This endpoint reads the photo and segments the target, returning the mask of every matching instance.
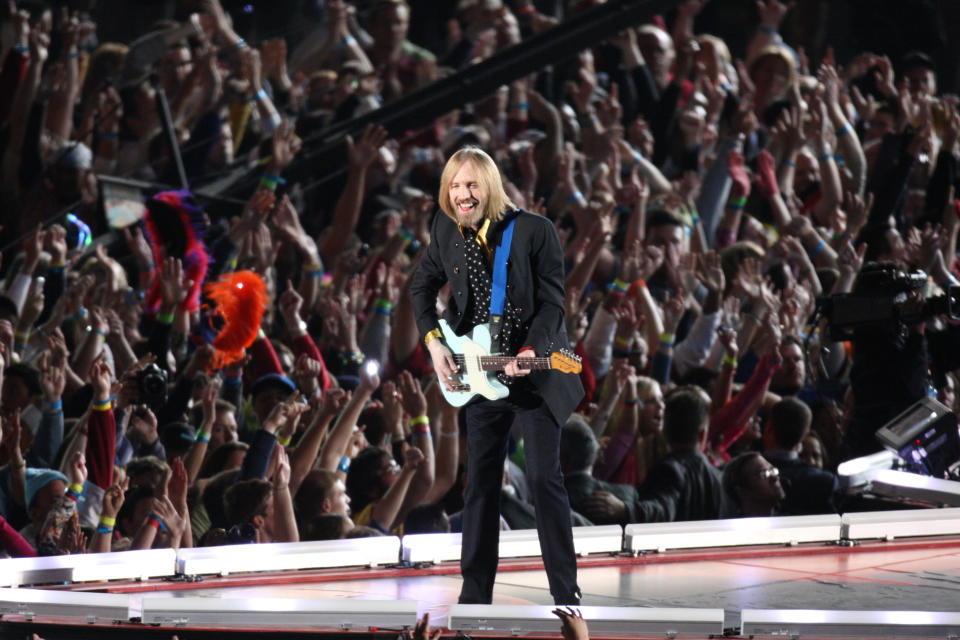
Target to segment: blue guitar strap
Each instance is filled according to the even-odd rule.
[[[489,313],[492,342],[492,352],[500,352],[499,340],[502,327],[502,319],[505,303],[505,295],[507,280],[507,263],[510,253],[516,215],[512,215],[508,221],[501,236],[500,242],[495,251],[493,273],[491,285],[491,293]]]

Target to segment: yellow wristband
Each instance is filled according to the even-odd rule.
[[[72,483],[68,485],[68,489],[78,494],[82,494],[84,489],[83,484]]]
[[[278,436],[277,439],[278,443],[285,447],[289,445],[292,439],[292,437],[282,437]]]
[[[428,345],[432,340],[443,337],[442,331],[437,327],[426,334],[424,338],[424,344]]]
[[[409,420],[408,426],[412,428],[412,427],[423,424],[429,424],[429,418],[425,415],[420,415]]]
[[[114,527],[116,522],[116,517],[100,516],[99,520],[99,524],[108,527]]]
[[[97,401],[93,401],[92,406],[93,411],[108,411],[112,409],[112,401],[109,399],[102,403],[98,403]]]

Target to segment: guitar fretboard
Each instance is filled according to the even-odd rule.
[[[529,370],[548,369],[552,368],[551,359],[547,357],[519,358],[510,356],[470,356],[473,360],[478,361],[479,368],[484,371],[497,371],[505,369],[506,365],[515,361],[520,368]],[[462,367],[466,361],[466,357],[462,354],[455,354],[454,358],[457,364]]]

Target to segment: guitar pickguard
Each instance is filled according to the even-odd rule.
[[[478,325],[470,332],[462,336],[457,336],[445,320],[441,319],[440,324],[447,345],[455,355],[462,355],[464,360],[459,373],[460,387],[466,389],[455,391],[449,391],[441,386],[442,393],[449,404],[453,406],[463,406],[477,394],[492,400],[499,399],[509,396],[509,389],[498,380],[495,372],[485,372],[480,367],[479,357],[491,355],[489,351],[491,338],[487,325]]]

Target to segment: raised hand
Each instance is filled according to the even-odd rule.
[[[725,355],[730,358],[736,358],[738,353],[737,336],[736,330],[730,327],[721,325],[718,329],[718,339],[721,345],[724,349]]]
[[[720,257],[716,251],[710,251],[699,256],[697,267],[697,277],[707,288],[715,292],[722,292],[725,286],[725,282],[723,270],[720,261]]]
[[[561,631],[564,640],[589,640],[589,634],[586,621],[583,618],[579,609],[575,609],[567,606],[566,610],[558,608],[551,612],[560,618],[562,624]]]
[[[424,455],[418,447],[410,446],[404,452],[404,462],[403,469],[404,471],[416,469],[425,459]]]
[[[403,636],[408,640],[439,640],[442,630],[440,628],[431,631],[429,622],[430,618],[429,612],[426,612],[421,620],[419,620],[413,630],[407,630]]]
[[[347,146],[347,159],[352,170],[365,170],[371,166],[379,154],[379,149],[388,137],[387,131],[382,127],[368,124],[358,141],[354,142],[352,136],[347,135],[345,139]]]
[[[199,373],[210,371],[216,355],[215,349],[211,345],[205,344],[201,344],[194,352],[188,364],[184,369],[182,375],[187,379],[194,380]]]
[[[760,16],[761,25],[774,29],[778,29],[784,17],[793,7],[796,2],[791,2],[785,3],[778,0],[765,0],[767,1],[756,0],[755,4]]]
[[[67,555],[85,553],[88,540],[80,525],[78,512],[74,511],[61,529],[60,534],[56,540],[55,545],[61,555]]]
[[[272,153],[270,163],[268,166],[268,172],[274,175],[279,175],[279,173],[291,163],[301,146],[301,140],[296,136],[294,123],[285,120],[273,133],[272,142]]]
[[[70,483],[82,486],[85,482],[88,474],[85,457],[83,451],[77,451],[72,454],[66,470],[66,474]]]
[[[171,472],[168,477],[167,482],[167,495],[179,514],[185,514],[187,507],[188,478],[185,466],[181,458],[174,458],[170,463]]]
[[[277,404],[272,410],[264,422],[263,429],[271,433],[276,433],[280,428],[284,427],[292,433],[295,429],[296,422],[298,422],[301,415],[308,409],[308,405],[300,402],[300,392],[294,392],[285,400]],[[293,423],[294,429],[288,426]]]
[[[54,403],[60,400],[66,383],[66,373],[64,364],[58,365],[54,363],[60,359],[50,352],[45,352],[41,358],[40,369],[40,381],[45,401],[49,403]]]
[[[125,495],[122,487],[120,483],[115,483],[109,486],[104,493],[102,500],[101,517],[115,518],[123,506]]]
[[[408,416],[412,418],[425,415],[427,410],[427,402],[418,382],[409,370],[403,370],[398,379],[401,405]]]
[[[202,418],[202,425],[206,431],[210,431],[210,427],[214,424],[216,413],[216,402],[219,396],[222,385],[222,379],[218,377],[214,377],[208,383],[204,389],[201,396]]]
[[[291,475],[291,466],[288,454],[283,446],[278,443],[275,449],[276,465],[272,481],[274,486],[274,490],[279,490],[288,489]]]
[[[279,309],[289,332],[298,334],[303,332],[303,321],[301,317],[301,312],[303,301],[302,296],[296,291],[291,280],[287,280],[287,287],[281,295],[279,302]]]
[[[350,398],[350,392],[340,389],[329,389],[323,393],[318,413],[318,415],[327,418],[331,418],[340,412],[346,405]]]
[[[129,439],[146,444],[150,444],[156,442],[159,436],[158,429],[158,419],[149,407],[141,406],[133,414],[130,418]]]
[[[776,174],[775,160],[772,154],[766,150],[762,150],[757,158],[757,165],[756,184],[761,194],[768,200],[779,194],[779,187]]]
[[[169,257],[164,260],[159,277],[161,298],[164,306],[171,307],[175,307],[181,304],[186,298],[189,290],[193,283],[192,280],[183,281],[183,269],[182,262],[178,259]]]
[[[45,234],[42,228],[42,224],[38,224],[35,232],[26,237],[22,243],[22,248],[24,252],[24,257],[22,271],[31,275],[38,264],[43,245]]]
[[[675,335],[677,327],[685,309],[685,291],[681,288],[679,288],[673,298],[667,300],[663,309],[664,331]]]
[[[93,387],[94,395],[93,394],[94,401],[101,403],[105,402],[109,399],[112,379],[109,366],[105,361],[102,352],[92,365],[89,374],[90,381]]]
[[[312,358],[308,354],[304,353],[297,357],[295,365],[295,375],[297,384],[300,390],[308,397],[312,396],[316,391],[319,386],[319,380],[323,372],[323,367],[320,362]]]

